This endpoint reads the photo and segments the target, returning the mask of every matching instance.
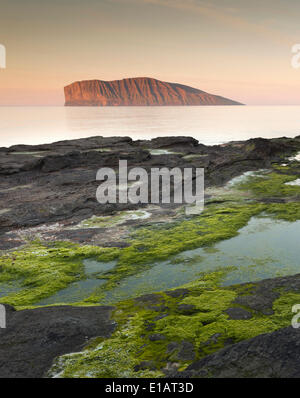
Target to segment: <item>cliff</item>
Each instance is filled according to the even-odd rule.
[[[242,105],[241,103],[219,96],[213,95],[191,87],[174,83],[169,83],[150,78],[131,78],[120,80],[111,81],[91,80],[72,83],[64,88],[65,98],[65,106],[157,106],[208,105]]]

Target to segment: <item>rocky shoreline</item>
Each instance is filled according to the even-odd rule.
[[[104,306],[81,307],[57,306],[18,311],[7,305],[7,329],[0,329],[1,341],[0,346],[0,377],[56,377],[65,371],[67,366],[73,367],[72,356],[81,355],[85,358],[83,348],[93,346],[93,341],[109,341],[117,327],[117,319],[121,323],[119,312],[123,310],[129,318],[135,313],[147,311],[155,315],[152,321],[144,319],[143,329],[145,334],[145,346],[153,345],[147,349],[153,349],[153,359],[139,359],[132,365],[128,356],[128,373],[124,372],[124,358],[120,357],[120,364],[114,363],[108,374],[100,374],[107,371],[107,364],[102,371],[101,366],[93,357],[96,375],[89,371],[92,377],[141,377],[145,376],[168,377],[228,377],[232,378],[251,377],[272,377],[283,378],[300,377],[299,362],[299,330],[291,327],[280,328],[278,323],[278,330],[235,343],[234,339],[220,333],[216,333],[198,348],[204,355],[202,359],[197,360],[197,348],[191,338],[174,341],[160,333],[155,333],[155,329],[160,320],[180,316],[187,320],[202,311],[194,305],[185,303],[189,297],[195,297],[195,288],[183,288],[156,294],[142,296],[134,300],[128,310],[124,305],[114,307]],[[292,276],[272,279],[250,284],[233,286],[221,292],[235,291],[238,295],[222,309],[230,321],[238,322],[241,328],[250,326],[250,322],[256,318],[258,324],[262,315],[268,321],[277,317],[292,318],[291,306],[300,296],[300,274]],[[166,346],[166,364],[158,373],[157,355],[160,342]],[[77,367],[73,374],[66,374],[66,377],[89,377],[88,372],[82,375]],[[278,314],[273,304],[280,299],[285,303]],[[191,363],[184,371],[177,371],[181,363]],[[54,360],[68,353],[74,353],[66,357],[66,364],[60,359]],[[133,341],[139,349],[140,342]],[[197,290],[197,295],[206,294]],[[170,298],[166,304],[165,296]],[[77,366],[82,366],[82,359]],[[220,294],[216,288],[215,293]]]
[[[225,287],[219,285],[225,271],[208,273],[193,283],[175,289],[120,301],[113,306],[102,306],[101,293],[75,305],[34,308],[39,300],[65,288],[73,281],[83,279],[82,260],[88,257],[98,257],[104,261],[117,261],[116,270],[107,272],[105,290],[115,286],[127,276],[151,265],[151,261],[159,261],[185,250],[209,245],[234,236],[255,215],[266,213],[275,219],[295,221],[300,219],[300,186],[290,184],[300,176],[300,163],[295,156],[300,150],[300,136],[294,138],[264,139],[260,138],[214,146],[206,146],[189,137],[166,137],[135,141],[128,137],[96,137],[39,145],[18,145],[8,148],[0,148],[0,196],[3,207],[0,211],[0,283],[19,281],[20,290],[0,297],[0,303],[7,305],[8,327],[0,330],[0,377],[41,377],[45,376],[78,377],[275,377],[297,377],[297,329],[288,328],[292,319],[291,306],[300,301],[300,276],[296,275]],[[126,159],[130,167],[201,167],[205,168],[206,200],[207,206],[203,216],[187,218],[181,213],[180,206],[155,206],[120,204],[99,205],[95,196],[97,186],[96,173],[100,167],[118,168],[119,159]],[[254,177],[233,189],[227,187],[228,182],[246,172],[269,170],[263,178]],[[288,347],[295,346],[294,355],[289,355]],[[270,367],[275,354],[277,365]]]
[[[98,205],[95,194],[97,186],[96,173],[100,167],[110,167],[117,170],[119,159],[127,159],[129,168],[141,166],[148,170],[152,167],[204,167],[206,188],[223,185],[231,179],[247,171],[263,169],[300,150],[300,136],[294,139],[284,138],[268,140],[260,138],[214,146],[206,146],[189,137],[162,137],[147,141],[134,141],[128,137],[94,137],[83,139],[64,141],[51,144],[37,145],[17,145],[7,148],[0,148],[0,197],[4,207],[0,212],[0,250],[16,247],[24,243],[18,231],[52,223],[62,223],[63,227],[58,238],[79,242],[93,242],[93,236],[102,230],[86,230],[70,231],[67,227],[93,216],[107,215],[126,210],[134,210],[143,206],[130,204],[116,204]],[[51,239],[51,231],[45,235]],[[103,240],[101,244],[110,243]]]

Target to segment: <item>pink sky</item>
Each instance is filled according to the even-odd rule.
[[[0,105],[64,105],[63,87],[74,81],[91,79],[112,80],[128,77],[148,76],[167,81],[186,84],[214,94],[218,94],[251,105],[300,105],[300,69],[291,68],[291,47],[300,40],[299,24],[297,17],[300,13],[300,2],[293,0],[265,0],[262,6],[260,1],[240,2],[233,0],[213,0],[209,1],[187,0],[88,0],[84,2],[65,0],[48,2],[3,0],[0,18],[0,42],[7,48],[7,69],[0,69]]]

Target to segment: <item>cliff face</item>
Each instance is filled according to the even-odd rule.
[[[220,96],[213,95],[191,87],[174,83],[169,83],[150,78],[130,78],[122,80],[106,81],[95,80],[76,82],[64,87],[65,97],[65,106],[160,106],[195,105],[242,105],[242,104]]]

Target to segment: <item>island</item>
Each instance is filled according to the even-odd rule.
[[[92,80],[74,82],[64,88],[65,100],[65,106],[214,106],[243,105],[241,103],[219,96],[208,93],[195,88],[180,84],[164,82],[156,79],[145,77],[139,77],[112,81]]]

